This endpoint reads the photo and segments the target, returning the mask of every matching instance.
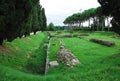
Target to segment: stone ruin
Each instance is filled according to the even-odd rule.
[[[77,57],[75,57],[73,53],[67,49],[65,47],[62,42],[63,41],[60,41],[60,45],[61,45],[60,49],[57,53],[56,56],[56,60],[54,61],[50,61],[49,63],[49,67],[52,68],[60,66],[59,65],[58,61],[59,62],[61,62],[65,65],[69,67],[72,67],[78,64],[80,64],[79,59],[78,61]]]
[[[74,36],[70,35],[63,35],[62,38],[72,38]]]
[[[89,34],[87,33],[84,33],[80,34],[80,36],[89,36]]]
[[[120,35],[116,35],[112,36],[112,38],[115,38],[120,39]]]
[[[81,63],[79,61],[77,58],[78,57],[75,57],[73,53],[64,47],[64,45],[61,45],[60,49],[57,54],[56,57],[57,61],[59,61],[63,63],[65,65],[70,67]]]
[[[91,39],[90,40],[90,41],[100,44],[111,47],[116,45],[115,44],[115,43],[111,41],[102,40],[93,38]]]
[[[52,68],[59,66],[59,63],[56,61],[52,61],[50,62],[49,63],[49,67]]]

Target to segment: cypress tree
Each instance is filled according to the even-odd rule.
[[[41,31],[45,31],[46,27],[47,27],[46,20],[45,11],[43,7],[42,10],[42,19],[43,23],[42,21]]]
[[[9,41],[11,41],[18,37],[22,37],[23,35],[28,36],[26,35],[30,35],[31,32],[35,32],[39,30],[43,27],[43,20],[45,24],[46,22],[46,20],[42,18],[45,18],[45,14],[44,12],[42,13],[41,5],[39,4],[39,0],[1,0],[0,3],[0,46],[5,38],[6,39]]]

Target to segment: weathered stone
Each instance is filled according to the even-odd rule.
[[[61,36],[64,38],[72,38],[72,35],[63,35],[65,36]]]
[[[64,46],[60,46],[60,49],[64,49]]]
[[[76,65],[81,63],[76,59],[72,59],[71,63],[73,64],[71,65]]]
[[[112,38],[115,38],[120,39],[120,35],[116,35],[112,36]]]
[[[91,40],[90,38],[90,41],[104,45],[111,47],[111,46],[115,46],[115,43],[111,41],[109,41],[97,39],[92,38]]]
[[[58,52],[56,56],[57,61],[59,61],[66,65],[67,66],[71,67],[72,66],[79,64],[80,64],[79,60],[76,58],[72,52],[64,48],[66,47],[62,46],[61,47],[61,48]]]
[[[59,34],[63,33],[61,31],[57,31],[58,35]]]
[[[49,65],[51,68],[59,66],[58,62],[56,61],[51,61],[49,64]]]
[[[66,65],[66,66],[70,67],[71,66],[68,62]]]
[[[82,33],[84,34],[80,34],[80,36],[89,36],[89,34],[87,33]]]

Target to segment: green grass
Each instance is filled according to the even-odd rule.
[[[71,68],[68,67],[59,62],[59,66],[55,68],[50,68],[47,75],[39,75],[36,73],[40,73],[40,69],[42,72],[44,66],[45,60],[44,62],[45,57],[45,55],[44,57],[46,47],[44,44],[46,39],[46,35],[44,33],[40,33],[36,35],[25,38],[19,39],[14,40],[12,43],[6,42],[4,44],[4,49],[7,51],[2,50],[0,53],[0,81],[120,81],[120,39],[114,38],[111,37],[116,34],[112,32],[92,32],[86,31],[88,32],[80,31],[73,31],[73,35],[78,35],[78,37],[69,38],[59,38],[67,34],[68,36],[70,33],[65,31],[57,35],[57,32],[50,32],[53,34],[56,34],[50,41],[51,45],[50,46],[50,51],[49,56],[50,61],[52,61],[56,60],[56,54],[60,48],[59,40],[62,40],[66,48],[72,51],[77,58],[78,58],[81,63],[81,64]],[[90,43],[89,39],[94,38],[107,40],[115,42],[116,45],[113,47],[109,47],[91,42]],[[89,36],[83,36],[83,39],[79,39],[79,35],[83,33],[89,33]],[[31,65],[35,67],[28,68],[24,67],[28,64],[33,64]],[[56,37],[60,37],[58,38],[56,38]]]
[[[50,47],[49,51],[50,49],[49,57],[50,61],[55,61],[56,59],[56,55],[60,48],[60,40],[59,39],[51,38],[50,43]]]
[[[45,81],[45,77],[37,75],[34,75],[22,72],[8,67],[0,65],[0,81]]]
[[[71,80],[67,80],[69,81],[74,81],[74,80],[79,81],[119,81],[120,79],[119,75],[120,75],[120,56],[120,49],[119,51],[120,45],[120,39],[115,39],[111,37],[116,34],[112,32],[86,32],[87,33],[89,33],[89,36],[82,36],[85,38],[81,39],[76,37],[70,38],[60,38],[64,43],[65,47],[73,52],[76,57],[80,60],[81,64],[82,65],[78,65],[73,68],[69,68],[61,64],[60,65],[59,67],[50,69],[49,72],[49,74],[55,73],[54,74],[60,73],[61,74],[60,76],[64,75],[63,77]],[[98,44],[88,41],[92,38],[95,38],[107,40],[114,41],[116,44],[117,45],[113,47],[109,47],[102,45]],[[85,32],[75,32],[72,34],[81,34]],[[74,79],[73,80],[71,79],[71,75]]]
[[[16,39],[12,42],[4,42],[3,46],[1,46],[0,53],[0,76],[3,76],[3,78],[0,78],[0,81],[26,81],[30,80],[31,76],[36,77],[31,74],[39,74],[39,75],[44,73],[45,66],[46,52],[46,47],[45,43],[47,42],[47,34],[45,33],[40,33],[35,35],[34,35],[24,38],[20,39],[18,38]],[[17,78],[14,80],[10,78],[15,78],[13,77]],[[26,77],[29,79],[24,78],[22,77]],[[31,79],[31,81],[35,81],[33,80]]]
[[[45,35],[44,33],[40,33],[40,34],[35,35],[20,39],[19,38],[14,40],[14,41],[10,43],[11,42],[5,42],[3,48],[3,50],[5,46],[7,49],[4,49],[9,51],[7,53],[6,51],[0,52],[1,63],[0,61],[0,63],[6,66],[9,66],[16,69],[24,70],[24,66],[25,67],[28,60],[29,59],[33,58],[30,56],[35,55],[36,51],[39,50],[40,44],[42,44],[44,40],[45,39]],[[42,46],[44,45],[40,45]]]

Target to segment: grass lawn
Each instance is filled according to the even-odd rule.
[[[77,65],[72,68],[66,66],[59,62],[59,66],[55,68],[50,68],[47,75],[39,75],[44,71],[45,57],[45,48],[46,48],[44,44],[46,42],[47,38],[45,33],[40,33],[36,35],[33,35],[29,37],[20,39],[17,39],[10,43],[9,42],[5,42],[3,47],[0,48],[0,81],[120,81],[120,39],[112,37],[117,34],[110,32],[102,32],[96,31],[98,32],[80,31],[67,32],[65,31],[61,31],[59,32],[49,32],[55,37],[52,37],[50,41],[50,45],[49,60],[52,61],[56,60],[56,54],[60,48],[60,42],[58,41],[62,40],[66,48],[72,51],[77,58],[78,58],[81,63],[82,64]],[[115,42],[116,45],[113,47],[109,47],[91,42],[90,43],[89,39],[94,38],[107,40]],[[89,34],[88,36],[84,36],[80,37],[80,35],[85,33]],[[74,37],[64,37],[64,35],[71,35]],[[25,66],[28,65],[28,68]]]
[[[69,68],[60,63],[60,66],[56,68],[53,68],[49,70],[49,74],[56,74],[61,73],[61,77],[66,77],[67,75],[70,80],[72,78],[69,76],[73,76],[76,80],[77,81],[119,81],[120,79],[120,46],[120,39],[116,39],[111,37],[116,34],[112,32],[87,32],[85,33],[89,33],[89,36],[83,36],[82,40],[80,37],[79,39],[79,34],[83,34],[84,32],[75,32],[72,34],[77,34],[78,36],[78,37],[68,38],[58,38],[58,40],[62,40],[66,48],[72,51],[77,58],[78,58],[81,63],[81,64],[76,66],[73,68]],[[107,40],[115,42],[116,45],[113,47],[109,47],[102,45],[94,43],[89,41],[90,38],[94,38]],[[57,54],[55,53],[57,52],[53,52],[50,58],[55,59],[53,56],[54,53]],[[53,47],[56,49],[57,49],[57,47]],[[59,35],[63,35],[63,33]],[[71,80],[69,81],[73,81],[75,80]],[[59,36],[58,34],[57,38]],[[54,42],[52,41],[51,41],[52,43]]]

